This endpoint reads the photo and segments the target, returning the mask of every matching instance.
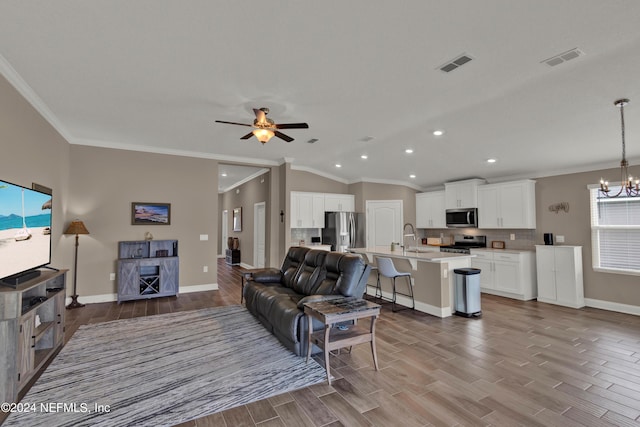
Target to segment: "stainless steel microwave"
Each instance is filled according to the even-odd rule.
[[[478,228],[478,212],[477,208],[467,208],[465,209],[450,209],[446,210],[446,226],[450,228]]]

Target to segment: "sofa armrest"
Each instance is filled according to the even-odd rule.
[[[283,277],[282,273],[279,269],[271,268],[266,268],[268,269],[263,269],[251,271],[251,276],[250,280],[260,283],[278,282],[282,282]]]
[[[323,295],[317,294],[315,295],[306,296],[298,301],[297,306],[300,309],[304,309],[304,303],[311,303],[330,300],[345,298],[343,295],[334,295],[336,294]]]

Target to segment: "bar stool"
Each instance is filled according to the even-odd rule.
[[[411,278],[411,273],[407,272],[398,272],[391,258],[383,257],[376,257],[376,259],[380,275],[392,279],[393,286],[392,311],[395,312],[396,296],[398,294],[405,296],[410,297],[412,301],[412,309],[415,309],[415,302],[413,292],[413,284]],[[406,277],[408,280],[410,294],[404,294],[396,290],[396,277]]]

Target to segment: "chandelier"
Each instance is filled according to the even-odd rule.
[[[606,197],[613,198],[621,196],[626,197],[635,197],[640,196],[640,180],[631,176],[628,171],[628,162],[626,159],[625,134],[624,111],[624,106],[629,103],[629,99],[620,99],[614,102],[613,104],[620,108],[621,120],[622,150],[622,159],[620,163],[621,175],[620,184],[620,188],[618,192],[614,194],[610,193],[609,182],[602,179],[600,181],[600,193]]]

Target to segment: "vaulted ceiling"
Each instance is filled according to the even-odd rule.
[[[216,158],[227,163],[239,162],[257,166],[277,165],[287,158],[297,167],[351,182],[362,180],[403,183],[420,189],[467,177],[537,176],[617,166],[621,155],[619,110],[612,103],[619,97],[632,99],[625,111],[627,126],[627,157],[636,165],[640,155],[640,3],[636,0],[409,0],[400,2],[366,1],[177,1],[161,0],[37,1],[3,0],[0,4],[0,70],[71,143]],[[250,128],[214,123],[214,119],[250,123],[254,117],[252,108],[268,107],[275,123],[307,122],[311,128],[283,131],[295,139],[291,144],[275,138],[263,146],[255,138],[239,140]],[[545,60],[577,48],[580,55],[553,67]],[[472,60],[448,73],[439,69],[464,53]],[[433,130],[444,130],[443,136],[433,136]],[[631,170],[640,176],[640,166]]]

